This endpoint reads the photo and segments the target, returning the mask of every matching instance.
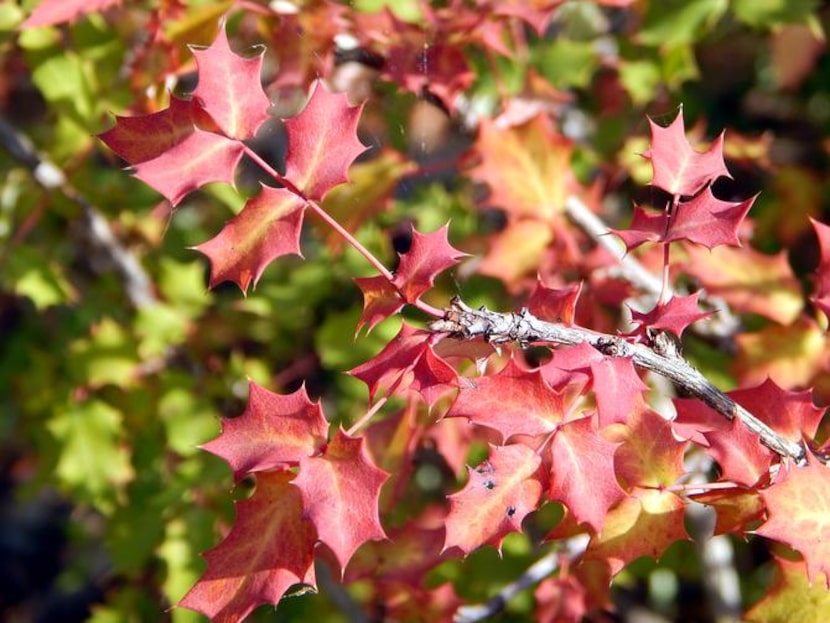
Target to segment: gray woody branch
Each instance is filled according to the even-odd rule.
[[[606,356],[631,358],[634,365],[666,377],[687,394],[696,397],[729,420],[737,418],[749,430],[759,436],[761,442],[780,456],[789,458],[802,465],[806,460],[806,449],[800,444],[786,439],[723,393],[673,349],[671,341],[660,339],[662,334],[657,335],[651,347],[641,343],[632,343],[620,337],[595,332],[585,329],[540,320],[524,309],[518,313],[498,313],[483,309],[472,309],[456,297],[452,301],[443,318],[430,323],[430,329],[435,332],[446,333],[465,339],[482,338],[493,344],[513,342],[524,344],[540,344],[575,345],[586,342]]]

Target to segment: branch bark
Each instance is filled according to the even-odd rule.
[[[802,445],[784,438],[717,388],[674,349],[670,340],[655,339],[652,345],[631,342],[619,337],[570,326],[540,320],[524,309],[517,313],[496,313],[483,308],[474,310],[455,297],[442,320],[433,321],[429,326],[432,331],[466,339],[482,338],[491,343],[502,343],[574,345],[586,342],[605,355],[611,357],[629,357],[637,367],[655,372],[667,378],[688,395],[696,397],[729,420],[737,418],[745,427],[758,436],[763,444],[781,456],[789,458],[799,464],[806,463],[806,450]]]

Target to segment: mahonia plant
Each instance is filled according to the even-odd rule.
[[[830,472],[825,464],[828,448],[815,441],[822,414],[808,390],[788,391],[769,379],[723,394],[705,381],[675,346],[676,338],[718,312],[693,294],[672,293],[670,279],[683,269],[715,293],[719,270],[729,271],[732,255],[707,260],[699,248],[733,247],[753,261],[742,226],[755,198],[728,202],[714,196],[713,182],[729,175],[723,156],[723,134],[701,153],[687,140],[681,113],[666,128],[650,120],[652,186],[669,197],[661,211],[637,205],[630,228],[613,230],[629,252],[650,243],[663,253],[663,291],[650,311],[631,310],[633,329],[621,335],[602,323],[585,328],[578,303],[602,287],[601,269],[621,264],[619,258],[598,250],[581,287],[556,278],[557,270],[588,271],[564,206],[573,195],[592,205],[597,199],[570,174],[571,143],[558,134],[547,111],[480,123],[470,176],[490,186],[490,202],[506,210],[506,226],[495,235],[478,268],[484,274],[515,282],[516,254],[540,267],[531,296],[521,311],[503,314],[472,308],[456,298],[442,310],[425,301],[439,276],[467,256],[448,242],[449,224],[431,232],[411,231],[412,244],[390,271],[324,208],[327,194],[348,180],[348,169],[366,149],[356,133],[363,108],[314,79],[304,109],[284,121],[287,144],[283,173],[274,169],[247,144],[269,117],[270,102],[261,84],[262,55],[242,56],[231,50],[224,26],[207,49],[194,49],[199,81],[190,98],[171,97],[168,108],[144,116],[120,117],[100,138],[174,206],[209,182],[233,183],[239,163],[246,155],[270,177],[215,237],[195,247],[210,260],[210,287],[229,280],[247,293],[277,257],[301,253],[301,230],[309,211],[367,259],[378,274],[355,279],[365,304],[356,330],[369,330],[410,306],[432,320],[422,324],[408,315],[397,335],[373,358],[348,372],[367,385],[371,405],[349,429],[333,426],[303,388],[283,395],[251,382],[245,412],[223,421],[221,434],[202,447],[228,462],[236,482],[254,480],[254,494],[236,504],[236,521],[220,543],[205,554],[208,569],[178,604],[221,622],[241,621],[260,604],[276,604],[297,584],[316,588],[315,558],[324,557],[348,581],[370,576],[389,613],[400,615],[402,585],[428,620],[449,620],[460,604],[449,584],[428,589],[424,575],[446,558],[464,557],[482,546],[497,547],[533,513],[549,503],[561,503],[566,515],[542,540],[583,544],[575,550],[563,547],[557,574],[542,581],[535,595],[551,620],[574,621],[609,604],[609,585],[628,564],[641,556],[660,557],[672,543],[689,539],[683,516],[691,500],[714,508],[717,516],[716,534],[757,535],[786,545],[795,553],[779,556],[780,582],[748,616],[763,621],[766,612],[791,606],[808,586],[830,584]],[[472,79],[457,48],[462,42],[493,46],[499,40],[467,11],[426,16],[449,43],[428,49],[435,72],[428,86],[416,66],[423,33],[388,13],[363,18],[367,38],[375,35],[385,54],[399,57],[384,77],[417,93],[427,88],[449,107]],[[429,439],[452,465],[463,465],[474,441],[486,444],[486,458],[468,469],[467,482],[442,505],[429,507],[403,525],[386,528],[382,517],[404,497],[415,450]],[[643,369],[665,375],[684,391],[672,420],[652,407]],[[830,227],[815,222],[822,255],[814,304],[830,314]],[[716,483],[690,482],[685,457],[702,454],[718,465]],[[541,33],[551,9],[542,5],[522,15]],[[534,364],[524,353],[527,346],[544,346],[551,356]],[[487,9],[508,16],[523,3],[495,4]],[[757,298],[726,301],[746,311],[759,304]],[[682,255],[677,266],[668,262],[670,244]]]

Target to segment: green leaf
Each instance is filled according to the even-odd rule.
[[[92,338],[76,341],[70,348],[70,366],[77,381],[94,387],[110,383],[117,385],[128,386],[132,383],[138,360],[135,344],[124,328],[120,326],[111,318],[106,318],[92,328]]]
[[[720,20],[728,8],[728,0],[664,0],[649,3],[643,26],[637,35],[637,40],[644,44],[654,46],[688,44],[693,43],[707,30]]]
[[[591,81],[600,61],[596,47],[593,42],[574,41],[561,38],[554,41],[539,53],[537,65],[545,78],[558,88],[580,87],[587,87]]]
[[[754,28],[771,28],[788,23],[806,23],[815,20],[814,12],[820,4],[817,0],[734,0],[732,6],[735,16],[741,21]]]
[[[79,404],[71,404],[59,411],[47,424],[47,428],[60,444],[60,453],[58,457],[55,473],[60,482],[72,490],[78,498],[92,503],[104,512],[111,511],[117,490],[134,476],[126,451],[121,445],[122,429],[122,417],[119,412],[99,400],[92,399]]]

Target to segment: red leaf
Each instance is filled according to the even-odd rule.
[[[21,29],[56,25],[61,23],[74,21],[81,16],[96,12],[101,12],[113,6],[121,4],[123,0],[41,0],[26,20],[20,25]]]
[[[671,219],[665,211],[658,214],[649,214],[639,207],[635,209],[634,219],[629,230],[613,230],[625,243],[629,251],[647,241],[663,243],[685,240],[702,245],[710,249],[720,245],[740,246],[738,235],[738,229],[746,215],[752,206],[757,195],[741,202],[728,202],[717,199],[712,193],[710,188],[706,187],[703,191],[691,199],[679,202]]]
[[[760,492],[767,507],[769,519],[755,532],[763,536],[785,543],[800,552],[806,561],[808,578],[812,582],[821,574],[825,575],[826,584],[830,589],[830,468],[822,464],[808,452],[808,466],[798,468],[784,462],[775,482],[767,489]]]
[[[446,537],[444,550],[457,546],[466,554],[485,544],[490,544],[500,549],[503,537],[511,531],[521,531],[521,522],[528,513],[536,509],[542,493],[542,485],[536,474],[542,459],[532,450],[521,443],[507,446],[490,446],[490,458],[473,469],[469,469],[469,481],[461,491],[449,496],[450,510],[446,520]]]
[[[573,284],[567,287],[559,289],[546,287],[539,279],[526,304],[529,311],[539,318],[552,322],[572,324],[574,319],[577,300],[581,291],[581,284]]]
[[[504,442],[516,435],[537,435],[553,431],[561,422],[566,412],[565,396],[549,387],[538,370],[528,371],[522,369],[511,359],[505,368],[494,375],[462,380],[457,398],[445,417],[463,417],[480,426],[484,426],[499,432]]]
[[[670,126],[663,128],[649,118],[651,134],[651,148],[643,155],[652,162],[653,176],[651,184],[660,188],[672,195],[693,196],[721,176],[732,178],[726,167],[723,156],[723,134],[717,137],[706,152],[699,152],[693,149],[685,135],[684,122],[681,110]]]
[[[585,417],[563,424],[555,434],[551,447],[552,464],[549,496],[551,500],[563,502],[578,522],[587,522],[595,532],[599,532],[609,509],[626,496],[615,476],[614,453],[618,444],[607,441],[596,430],[592,417]]]
[[[223,182],[233,185],[235,169],[244,152],[243,144],[216,134],[197,129],[191,134],[156,158],[139,163],[135,167],[135,176],[161,193],[175,206],[188,194],[199,187],[212,182]]]
[[[799,443],[805,438],[814,439],[824,411],[813,404],[811,391],[788,391],[783,389],[770,379],[766,379],[760,386],[727,392],[729,396],[767,424],[779,434],[791,441]]]
[[[312,455],[326,442],[328,431],[328,425],[319,403],[311,403],[304,387],[291,394],[283,395],[271,392],[251,381],[249,385],[249,398],[244,412],[236,418],[223,418],[221,435],[200,447],[227,461],[234,472],[236,481],[248,474],[298,464],[301,459]]]
[[[343,572],[356,549],[366,541],[386,538],[379,516],[378,505],[381,487],[390,475],[375,466],[368,455],[362,438],[351,437],[339,430],[322,455],[311,457],[302,457],[300,461],[300,473],[293,483],[300,490],[305,516],[309,518],[316,528],[319,539],[331,549]]]
[[[714,533],[716,535],[747,531],[750,523],[757,524],[758,520],[762,518],[765,509],[759,493],[755,490],[748,490],[742,487],[734,487],[736,488],[712,490],[690,496],[695,501],[710,506],[716,510],[717,518]]]
[[[369,388],[370,400],[380,391],[401,391],[406,388],[419,392],[430,406],[440,394],[457,385],[457,376],[455,370],[442,359],[435,354],[429,342],[431,334],[427,331],[417,330],[409,325],[404,324],[399,333],[381,352],[372,359],[348,372],[366,383]]]
[[[210,240],[194,248],[209,257],[211,264],[210,288],[224,281],[234,281],[245,293],[250,283],[255,286],[265,269],[275,258],[288,254],[301,255],[299,240],[303,221],[305,202],[288,190],[269,187],[263,187],[258,195],[248,200],[240,213],[225,224],[221,232]]]
[[[355,282],[362,291],[364,302],[363,311],[357,325],[356,332],[357,334],[365,324],[369,327],[366,331],[371,331],[379,322],[395,314],[404,306],[405,302],[393,284],[382,275],[373,277],[355,278]]]
[[[179,605],[203,613],[215,623],[237,623],[262,603],[277,604],[288,588],[297,583],[314,584],[313,551],[316,538],[313,525],[304,517],[299,491],[291,485],[292,473],[287,471],[262,472],[256,476],[256,488],[252,498],[237,503],[237,518],[231,531],[219,545],[204,554],[208,564],[207,570],[181,601]]]
[[[319,201],[334,186],[348,181],[347,171],[352,162],[367,148],[358,139],[356,131],[363,105],[350,106],[344,94],[331,94],[320,81],[315,81],[307,106],[297,115],[284,121],[288,140],[286,156],[286,178],[310,199]]]
[[[686,296],[674,296],[666,303],[659,303],[650,311],[645,314],[632,309],[632,320],[641,325],[637,332],[639,333],[647,327],[658,330],[667,330],[677,336],[681,336],[686,327],[697,321],[710,316],[714,312],[699,312],[698,301],[699,292]]]
[[[467,255],[459,251],[450,245],[447,238],[448,224],[429,234],[422,234],[413,228],[411,248],[406,252],[400,255],[400,262],[394,282],[402,292],[407,302],[414,303],[419,299],[421,295],[433,286],[435,277],[446,269],[456,264],[458,259]]]
[[[827,615],[830,610],[830,593],[824,585],[809,582],[804,572],[804,564],[800,561],[794,561],[773,555],[776,571],[774,582],[764,593],[764,597],[741,618],[748,623],[826,623]]]
[[[181,142],[195,131],[196,105],[190,100],[184,100],[171,96],[169,107],[161,111],[147,115],[131,117],[116,116],[116,126],[100,134],[99,138],[113,151],[130,164],[136,164],[157,158]]]
[[[773,455],[771,451],[760,443],[758,436],[747,429],[736,417],[729,425],[726,430],[714,430],[703,433],[710,447],[709,452],[718,463],[721,469],[721,479],[750,487],[755,486],[762,477],[768,474]]]
[[[197,86],[192,95],[200,101],[204,109],[212,118],[226,136],[243,140],[252,138],[261,124],[269,118],[267,111],[270,106],[270,102],[261,85],[260,76],[264,47],[255,58],[245,58],[231,52],[224,24],[211,45],[203,50],[190,47],[197,63],[199,77]]]

